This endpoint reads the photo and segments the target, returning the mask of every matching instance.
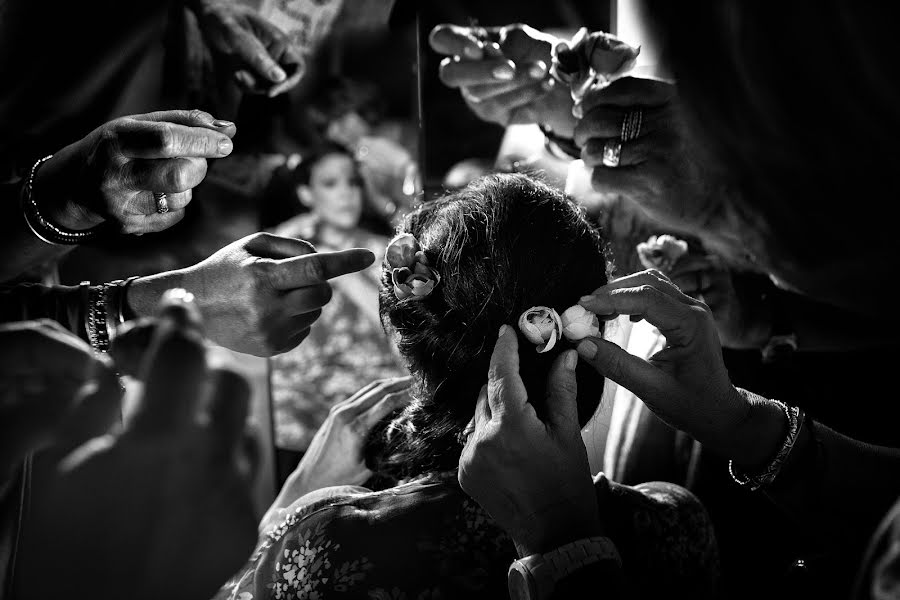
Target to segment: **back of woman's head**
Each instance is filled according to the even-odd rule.
[[[488,175],[437,201],[428,203],[405,217],[398,230],[416,237],[431,266],[441,274],[440,284],[425,299],[398,299],[393,292],[390,268],[384,267],[380,304],[384,327],[394,336],[416,382],[413,403],[385,429],[381,429],[370,440],[367,459],[373,470],[401,478],[456,468],[461,450],[459,434],[472,417],[480,387],[486,382],[490,358],[501,324],[515,324],[523,311],[534,305],[552,306],[560,313],[582,296],[607,282],[607,263],[602,239],[578,207],[561,193],[523,174]],[[551,351],[541,354],[520,334],[520,370],[531,401],[541,415],[547,377],[551,364],[568,343],[560,343]],[[593,415],[602,393],[603,379],[587,366],[577,367],[579,415],[582,425]]]

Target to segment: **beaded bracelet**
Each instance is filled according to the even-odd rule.
[[[728,470],[731,477],[738,485],[744,486],[749,485],[750,489],[754,491],[773,483],[790,453],[798,437],[804,418],[803,412],[799,408],[789,406],[778,400],[771,399],[767,401],[777,404],[784,413],[788,423],[788,433],[785,439],[773,460],[759,473],[754,475],[749,475],[738,472],[732,459],[728,461]],[[737,388],[743,395],[756,396],[750,392]]]
[[[34,163],[23,188],[22,201],[22,208],[25,221],[32,233],[43,242],[53,245],[73,245],[82,243],[96,237],[101,230],[102,224],[86,230],[71,230],[60,227],[52,223],[41,214],[36,201],[33,187],[36,174],[41,165],[54,155],[48,155]]]
[[[88,303],[85,314],[85,326],[90,344],[98,352],[107,352],[113,339],[115,338],[117,327],[125,322],[124,310],[125,292],[127,288],[137,277],[131,277],[125,280],[117,280],[88,288]],[[90,285],[87,281],[81,285]]]

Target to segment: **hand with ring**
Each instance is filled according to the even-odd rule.
[[[33,189],[35,199],[45,217],[54,224],[70,230],[85,230],[106,221],[125,233],[142,234],[167,229],[182,219],[195,187],[204,179],[207,171],[207,159],[227,157],[233,149],[232,138],[237,130],[233,123],[216,119],[208,113],[198,110],[171,110],[119,118],[104,124],[82,139],[58,151],[36,171]]]
[[[654,220],[676,230],[697,231],[721,197],[711,197],[710,173],[701,162],[686,133],[686,126],[678,108],[676,86],[664,81],[623,76],[605,87],[595,87],[586,93],[581,104],[583,115],[575,128],[574,141],[581,149],[585,166],[592,169],[592,185],[597,192],[621,195],[635,202]]]
[[[459,89],[468,107],[481,119],[502,125],[538,123],[567,138],[572,138],[575,122],[571,112],[573,103],[569,90],[549,76],[549,71],[552,61],[552,49],[562,40],[525,25],[517,24],[496,28],[464,27],[447,24],[435,26],[428,39],[433,51],[446,56],[440,67],[440,78],[445,85]]]

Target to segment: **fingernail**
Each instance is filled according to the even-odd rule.
[[[579,303],[589,302],[595,299],[596,298],[592,295],[587,295],[583,296],[579,299]]]
[[[577,351],[579,355],[586,359],[593,359],[597,352],[597,347],[595,343],[591,341],[585,340],[578,344]]]
[[[572,114],[574,117],[579,119],[583,117],[583,108],[581,103],[578,102],[573,105]]]
[[[268,77],[275,82],[281,82],[285,80],[287,76],[283,69],[279,67],[273,67],[268,73]]]
[[[564,366],[570,371],[574,371],[577,365],[578,355],[576,351],[569,350],[565,352],[564,362]]]
[[[542,90],[546,92],[552,90],[556,84],[556,80],[551,77],[543,80],[540,85],[541,85]]]
[[[499,329],[498,338],[503,336],[507,331],[509,329],[508,325],[504,324],[502,325],[501,325]]]
[[[214,120],[212,123],[213,126],[219,128],[225,128],[233,126],[234,124],[233,122],[225,120]]]
[[[218,146],[219,150],[221,154],[227,154],[231,152],[233,148],[233,144],[232,140],[228,138],[224,138],[219,141]]]
[[[546,75],[547,71],[547,64],[543,61],[538,61],[528,68],[528,75],[533,79],[541,79]]]
[[[483,44],[478,41],[477,46],[469,46],[465,47],[463,52],[468,58],[477,60],[482,58],[483,54]]]
[[[512,80],[515,75],[515,65],[511,61],[507,61],[507,64],[501,65],[495,68],[492,72],[492,76],[496,79],[506,81]]]

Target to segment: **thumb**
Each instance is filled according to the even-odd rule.
[[[546,391],[547,416],[552,425],[560,427],[572,427],[579,430],[577,403],[577,382],[575,369],[578,361],[577,351],[567,350],[558,356],[552,366],[549,376]]]
[[[315,247],[310,243],[302,239],[274,235],[267,233],[256,233],[244,239],[244,247],[247,252],[262,258],[283,259],[316,253]]]
[[[577,351],[582,360],[588,363],[600,374],[631,391],[652,409],[666,404],[666,398],[679,396],[678,385],[667,374],[645,360],[631,354],[610,341],[599,338],[587,338],[578,344]]]

